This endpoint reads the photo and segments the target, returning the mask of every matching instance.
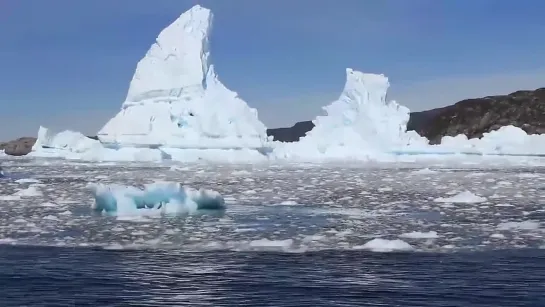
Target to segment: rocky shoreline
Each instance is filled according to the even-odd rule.
[[[484,133],[496,130],[504,126],[511,125],[521,128],[529,134],[545,134],[545,88],[540,88],[535,90],[519,91],[506,95],[490,96],[472,99],[466,99],[449,106],[420,112],[412,112],[406,130],[412,130],[429,139],[431,144],[438,144],[443,136],[455,136],[459,134],[464,134],[469,138],[480,138]],[[311,121],[303,121],[287,128],[281,128],[267,129],[267,134],[276,141],[287,142],[296,142],[315,126]],[[29,153],[36,141],[36,137],[23,137],[12,141],[0,143],[0,151],[4,150],[6,154],[14,156],[23,156]],[[97,139],[96,135],[88,138]]]

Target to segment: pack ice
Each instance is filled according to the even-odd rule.
[[[113,185],[106,185],[98,183],[89,184],[88,187],[93,195],[95,202],[92,207],[95,211],[120,216],[147,215],[178,214],[187,214],[196,212],[198,210],[220,210],[225,209],[225,202],[221,194],[215,191],[203,189],[198,190],[181,186],[181,184],[172,182],[158,182],[146,185],[143,190],[132,186]]]

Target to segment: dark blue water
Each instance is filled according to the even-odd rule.
[[[545,306],[545,250],[496,251],[475,253],[435,254],[419,253],[382,254],[356,251],[324,251],[295,254],[266,252],[223,252],[185,253],[171,250],[141,251],[116,251],[89,249],[1,246],[0,251],[0,306]]]

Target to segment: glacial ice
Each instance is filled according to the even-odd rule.
[[[259,162],[269,160],[327,161],[332,160],[370,160],[395,161],[399,155],[441,155],[447,158],[454,154],[499,155],[545,155],[545,135],[527,135],[522,129],[510,126],[486,134],[480,139],[469,139],[464,135],[443,138],[440,145],[430,145],[427,139],[412,131],[405,131],[409,117],[409,109],[393,101],[387,100],[388,78],[383,75],[363,73],[347,67],[345,86],[339,98],[324,108],[326,115],[317,117],[314,121],[315,127],[296,143],[271,142],[267,136],[265,126],[259,121],[256,110],[248,106],[236,93],[226,88],[219,80],[210,62],[209,41],[213,18],[211,11],[196,4],[160,33],[148,52],[138,63],[125,100],[119,113],[107,122],[98,134],[99,141],[89,139],[79,132],[67,131],[55,134],[41,126],[31,156],[101,161],[129,161],[160,162],[166,160],[189,162],[204,160],[218,162]]]
[[[82,153],[90,150],[102,148],[102,145],[97,141],[87,137],[79,132],[67,130],[57,133],[53,132],[45,127],[40,126],[37,139],[32,148],[33,151],[37,151],[45,149],[53,149],[49,152],[55,152],[55,150],[62,150],[74,153]]]
[[[441,139],[441,144],[432,146],[432,150],[438,147],[448,151],[485,154],[514,155],[524,155],[529,154],[540,155],[545,154],[545,135],[528,135],[523,129],[510,125],[488,133],[484,133],[482,138],[469,139],[464,135],[458,135],[454,137],[446,136]]]
[[[209,60],[209,36],[212,26],[213,16],[210,10],[196,5],[177,19],[162,31],[143,59],[138,64],[130,85],[127,96],[120,112],[99,131],[98,136],[102,143],[125,146],[164,147],[199,149],[218,148],[222,149],[263,148],[268,140],[265,125],[259,121],[257,111],[249,106],[233,92],[226,88],[219,80]]]
[[[389,80],[383,75],[362,73],[347,67],[345,87],[339,98],[323,109],[327,112],[327,116],[318,116],[313,122],[315,127],[296,143],[278,145],[275,151],[276,156],[286,158],[305,158],[309,157],[318,158],[322,157],[331,158],[357,158],[366,159],[383,155],[392,150],[397,150],[411,145],[422,146],[429,142],[414,132],[406,132],[406,125],[409,119],[409,109],[392,101],[387,101],[387,91],[389,87]]]
[[[158,182],[147,185],[142,189],[130,186],[114,185],[106,185],[98,183],[89,184],[88,186],[94,197],[95,201],[91,208],[96,211],[119,216],[146,215],[160,215],[189,214],[197,212],[199,210],[221,210],[225,209],[225,202],[222,196],[217,192],[211,190],[201,189],[197,190],[192,188],[180,186],[182,184],[171,182]]]

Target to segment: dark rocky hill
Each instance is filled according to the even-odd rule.
[[[442,136],[454,136],[460,134],[464,134],[471,138],[482,137],[483,133],[496,130],[503,126],[512,125],[521,128],[529,134],[545,134],[545,87],[532,91],[519,91],[506,95],[490,96],[481,98],[464,100],[450,106],[439,109],[431,110],[419,113],[427,113],[424,120],[414,123],[413,129],[423,136],[427,137],[434,144],[439,143]]]
[[[545,134],[545,88],[541,88],[534,91],[519,91],[506,95],[491,96],[480,98],[464,100],[449,106],[420,112],[412,112],[406,130],[413,130],[429,139],[431,143],[438,144],[443,136],[453,136],[464,133],[469,138],[482,137],[483,133],[496,130],[503,126],[512,125],[521,128],[529,134]],[[314,127],[311,121],[300,122],[289,128],[268,129],[267,133],[273,136],[275,140],[286,142],[293,142],[298,140]]]

